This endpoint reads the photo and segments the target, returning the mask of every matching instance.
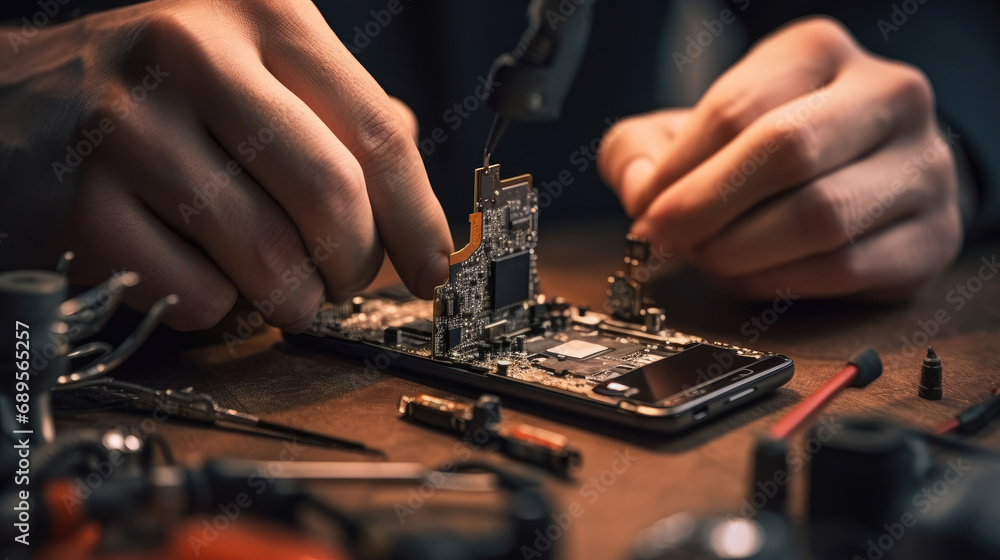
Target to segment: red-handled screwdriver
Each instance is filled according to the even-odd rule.
[[[882,372],[882,363],[878,354],[874,349],[868,348],[853,355],[848,361],[848,365],[832,377],[823,385],[811,394],[788,414],[773,426],[770,432],[770,437],[774,439],[785,439],[798,429],[804,426],[820,412],[836,395],[849,386],[861,388],[866,386],[880,376]]]
[[[773,483],[779,473],[783,476],[787,476],[788,468],[787,461],[789,436],[799,429],[804,427],[840,392],[849,386],[864,387],[879,377],[882,372],[882,364],[878,352],[869,348],[854,354],[848,361],[848,365],[832,377],[772,427],[769,433],[759,438],[754,448],[751,485],[750,489],[751,495],[770,484],[775,488],[774,494],[769,497],[760,508],[774,513],[785,514],[787,507],[787,485]]]

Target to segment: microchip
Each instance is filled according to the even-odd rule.
[[[449,349],[458,346],[461,342],[462,328],[453,328],[448,330],[448,343]]]
[[[575,339],[560,345],[549,348],[546,352],[553,355],[562,355],[568,358],[579,359],[585,359],[608,349],[608,347],[585,341]]]
[[[433,323],[427,319],[419,319],[401,326],[400,331],[405,335],[429,340],[432,335],[433,327]]]
[[[491,261],[491,279],[492,305],[493,309],[500,309],[523,301],[529,298],[530,292],[530,255],[528,251],[522,251]]]

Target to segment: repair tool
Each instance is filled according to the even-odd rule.
[[[940,400],[943,396],[943,373],[941,361],[935,352],[932,346],[927,346],[927,354],[922,363],[918,393],[919,397],[928,400]]]
[[[282,465],[280,472],[267,474],[269,479],[308,481],[386,481],[423,483],[430,482],[438,489],[475,492],[497,490],[497,477],[492,473],[442,471],[430,469],[419,463],[393,462],[347,462],[325,461],[296,461]],[[238,459],[220,459],[213,462],[214,469],[228,476],[236,477],[241,475],[245,477],[253,473],[267,471],[268,462]],[[171,479],[169,467],[159,467],[156,471],[161,473],[163,479]]]
[[[254,415],[223,407],[207,394],[194,392],[192,387],[181,390],[161,390],[105,377],[58,386],[55,391],[61,393],[82,391],[96,393],[103,397],[112,399],[138,410],[147,411],[162,411],[168,415],[196,422],[212,424],[224,428],[285,439],[311,445],[355,451],[383,456],[383,452],[366,447],[361,443],[325,435],[264,420]]]
[[[801,483],[803,515],[774,514],[765,503],[780,485],[759,488],[743,500],[738,511],[706,513],[703,508],[675,513],[642,530],[635,538],[631,560],[729,559],[778,560],[805,558],[816,560],[868,559],[873,560],[915,560],[949,558],[992,560],[1000,557],[1000,541],[995,537],[1000,515],[1000,453],[958,439],[927,433],[885,419],[839,418],[835,428],[817,421],[806,434],[806,444],[791,471],[797,472],[808,462]]]
[[[954,432],[966,435],[970,435],[978,432],[995,418],[1000,416],[1000,386],[991,391],[992,396],[984,402],[969,407],[955,417],[941,423],[935,429],[935,433],[940,434]]]
[[[866,418],[841,418],[835,431],[818,423],[808,432],[807,440],[822,442],[811,450],[805,488],[807,493],[808,538],[815,560],[858,558],[901,560],[941,558],[992,559],[1000,557],[1000,543],[995,529],[1000,523],[1000,453],[956,438],[927,433],[913,427],[882,419]]]
[[[773,426],[770,432],[770,437],[774,439],[785,439],[797,430],[807,425],[809,421],[821,412],[835,396],[848,387],[863,388],[879,377],[882,372],[882,363],[878,354],[874,349],[868,348],[854,354],[848,361],[848,365],[822,385]]]
[[[73,259],[73,252],[65,252],[54,271],[18,270],[0,273],[0,321],[15,328],[16,344],[10,345],[9,363],[15,366],[16,371],[0,389],[0,423],[6,429],[28,430],[35,438],[50,442],[55,438],[55,430],[51,412],[52,386],[71,380],[89,378],[107,374],[127,359],[150,335],[165,313],[179,302],[176,295],[169,295],[155,302],[140,324],[126,340],[116,348],[105,342],[92,342],[73,348],[73,343],[98,333],[123,300],[125,291],[139,283],[139,275],[130,272],[116,273],[100,284],[71,299],[67,299],[69,283],[66,274]],[[72,360],[88,357],[90,362],[80,370],[72,371]],[[30,403],[14,399],[27,397],[30,388]],[[9,355],[0,351],[3,359]]]
[[[509,431],[501,430],[501,402],[498,396],[482,395],[474,406],[424,394],[417,397],[402,396],[399,409],[403,417],[427,425],[458,434],[470,445],[494,448],[512,457],[543,467],[564,478],[569,476],[570,471],[581,464],[580,452],[572,447],[565,436],[543,429],[522,424]]]
[[[527,9],[529,24],[513,51],[501,55],[495,60],[489,73],[489,83],[496,84],[485,101],[496,114],[488,136],[484,152],[484,168],[489,167],[491,155],[511,120],[534,122],[554,121],[559,118],[563,103],[581,63],[590,34],[593,0],[573,0],[568,11],[564,7],[566,0],[533,0]]]
[[[768,435],[759,437],[755,445],[752,469],[751,496],[765,488],[774,489],[758,509],[784,514],[787,507],[788,469],[788,440],[794,432],[808,425],[836,395],[849,386],[863,388],[879,377],[882,372],[882,364],[879,355],[874,349],[868,348],[854,354],[848,361],[848,365],[832,377],[774,425]]]
[[[41,446],[31,474],[39,494],[31,513],[31,543],[44,547],[43,556],[51,558],[118,557],[122,554],[156,560],[311,558],[330,560],[346,558],[431,560],[445,557],[484,560],[521,557],[520,545],[531,542],[552,523],[553,506],[536,480],[478,462],[447,463],[437,470],[413,463],[352,463],[289,461],[215,460],[199,466],[154,466],[151,435],[123,447],[120,431],[113,436],[87,427],[59,434],[55,442]],[[426,515],[419,524],[401,525],[398,515],[408,502],[367,506],[359,511],[344,509],[331,498],[337,487],[326,487],[321,495],[313,490],[315,482],[370,481],[379,492],[396,483],[402,492],[407,486],[466,493],[494,492],[502,498],[496,524],[486,533],[429,524]],[[0,536],[10,543],[18,532],[18,507],[0,509]],[[10,481],[0,482],[0,502],[17,505],[18,487]],[[558,555],[555,542],[533,558],[550,559]],[[2,446],[0,456],[6,460],[10,446]],[[81,484],[96,479],[101,483]]]

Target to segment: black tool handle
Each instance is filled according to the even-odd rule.
[[[591,27],[593,0],[533,0],[528,9],[529,26],[513,51],[503,54],[496,59],[490,71],[490,83],[497,84],[486,100],[490,108],[506,119],[535,122],[551,121],[559,118],[564,100],[576,75],[588,41]]]

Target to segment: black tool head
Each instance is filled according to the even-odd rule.
[[[854,364],[858,369],[858,374],[850,386],[860,388],[866,386],[881,375],[883,367],[879,354],[873,348],[867,348],[856,353],[848,360],[848,364]]]
[[[922,398],[929,400],[940,400],[943,396],[943,372],[941,360],[936,354],[932,347],[928,345],[928,351],[921,368],[920,381],[918,388],[918,395]]]
[[[929,345],[927,348],[927,354],[924,360],[924,364],[930,366],[940,366],[941,362],[940,358],[937,355],[932,346]]]

